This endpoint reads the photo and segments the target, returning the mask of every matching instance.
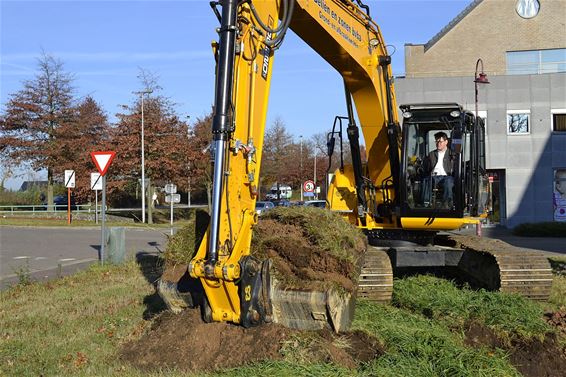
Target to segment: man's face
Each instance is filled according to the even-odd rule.
[[[438,151],[445,151],[447,148],[448,140],[442,137],[440,137],[436,139],[436,147]]]

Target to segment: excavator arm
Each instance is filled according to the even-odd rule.
[[[359,1],[298,0],[256,1],[223,0],[211,4],[220,21],[219,42],[212,44],[217,62],[213,124],[213,141],[214,163],[211,219],[207,233],[188,269],[190,276],[201,280],[205,295],[205,319],[212,321],[226,321],[251,326],[271,319],[271,307],[269,261],[258,261],[250,255],[252,228],[257,221],[255,208],[271,76],[275,56],[288,28],[292,30],[337,70],[343,76],[347,94],[353,97],[366,141],[371,140],[368,150],[373,181],[387,181],[392,171],[389,158],[391,138],[388,134],[388,126],[396,124],[395,102],[391,91],[389,58],[379,30]],[[352,140],[358,137],[351,104],[349,130]],[[362,194],[364,182],[360,170],[356,176],[356,185]],[[361,207],[359,217],[364,221],[365,209]],[[398,155],[398,147],[394,146],[394,154]]]

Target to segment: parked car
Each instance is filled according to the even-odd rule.
[[[258,201],[257,200],[255,209],[257,214],[260,216],[267,211],[273,208],[274,208],[274,203],[273,203],[269,201]]]
[[[304,206],[321,208],[325,208],[326,206],[326,201],[324,200],[310,200],[312,201],[307,201],[303,204]]]
[[[55,206],[54,210],[62,211],[67,209],[68,204],[67,195],[56,195],[53,199],[54,204]],[[77,207],[76,202],[74,196],[71,196],[71,210],[77,210]],[[44,201],[43,205],[47,208],[48,203]]]
[[[290,201],[285,199],[280,199],[282,200],[274,201],[273,200],[273,204],[276,206],[290,207],[291,205]]]

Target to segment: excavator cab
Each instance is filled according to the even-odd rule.
[[[460,105],[453,103],[437,104],[416,104],[400,106],[403,114],[403,140],[401,156],[401,176],[404,183],[400,185],[400,209],[402,217],[428,217],[459,218],[471,216],[479,216],[484,213],[488,194],[488,182],[485,168],[484,125],[482,118],[476,119],[472,113],[463,110]],[[440,146],[447,137],[447,148],[444,154],[442,173],[438,174],[434,166],[438,160],[437,142]]]

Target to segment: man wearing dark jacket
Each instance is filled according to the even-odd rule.
[[[453,203],[453,191],[454,183],[453,176],[455,155],[453,151],[448,148],[448,135],[444,132],[437,132],[435,135],[436,149],[430,152],[428,157],[425,161],[425,170],[428,174],[432,175],[433,187],[443,187],[443,203],[447,206],[451,207]]]

